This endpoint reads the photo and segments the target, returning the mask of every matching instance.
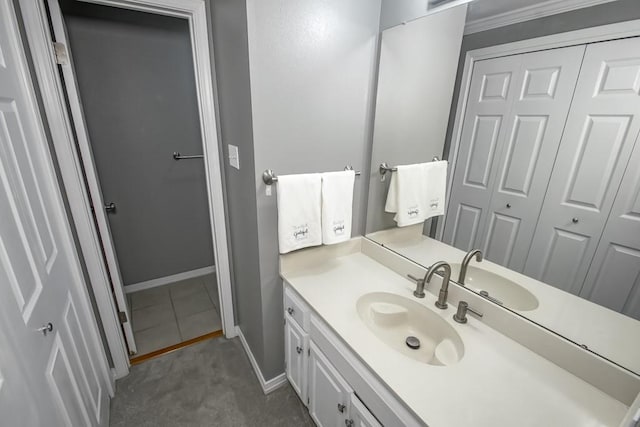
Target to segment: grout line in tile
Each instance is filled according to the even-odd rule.
[[[176,312],[174,304],[173,297],[170,292],[170,299],[173,315],[181,342],[184,341],[184,336],[183,338],[182,333]]]

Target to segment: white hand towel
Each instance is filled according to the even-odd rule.
[[[427,219],[435,216],[444,215],[445,211],[445,203],[447,176],[448,162],[445,160],[426,163],[426,190],[425,195],[427,203],[426,218]]]
[[[447,161],[438,161],[419,164],[407,165],[398,165],[397,171],[393,173],[385,207],[385,211],[395,213],[394,219],[400,228],[422,222],[431,217],[444,214],[444,207],[446,188]]]
[[[279,251],[283,254],[307,247],[322,244],[321,219],[321,174],[299,174],[297,175],[284,175],[278,177],[277,199],[278,215],[278,229]]]
[[[343,242],[351,238],[352,209],[355,173],[352,169],[347,171],[323,173],[322,176],[322,243],[327,245]]]

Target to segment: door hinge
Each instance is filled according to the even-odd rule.
[[[54,51],[55,55],[56,63],[59,65],[68,65],[69,63],[69,58],[68,53],[66,47],[63,43],[57,42],[53,42]]]
[[[128,322],[127,313],[123,311],[119,311],[118,314],[119,320],[121,324]]]

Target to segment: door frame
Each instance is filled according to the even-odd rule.
[[[630,37],[640,36],[640,20],[633,20],[599,26],[534,38],[472,50],[466,52],[463,73],[460,82],[460,86],[453,129],[447,158],[449,163],[447,182],[446,200],[449,201],[451,192],[459,148],[461,141],[468,98],[471,87],[471,79],[475,62],[490,59],[545,50]],[[436,229],[435,239],[442,240],[447,213],[445,215],[439,218]]]
[[[102,244],[96,232],[91,211],[90,196],[85,187],[82,164],[75,149],[76,142],[67,110],[64,90],[58,72],[44,1],[20,0],[25,31],[29,40],[32,58],[40,86],[54,145],[70,207],[91,279],[91,283],[109,347],[114,363],[114,374],[117,379],[128,374],[130,364],[116,306],[111,294],[109,274],[102,255]],[[220,300],[222,328],[226,337],[231,338],[237,335],[235,326],[224,199],[221,153],[214,86],[214,66],[213,49],[209,44],[206,7],[205,0],[78,0],[85,2],[186,19],[189,24],[205,169],[214,255]]]

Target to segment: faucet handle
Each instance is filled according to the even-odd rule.
[[[407,274],[407,277],[417,283],[424,282],[424,279],[417,278],[414,276],[410,274]]]
[[[416,282],[417,286],[415,291],[413,293],[415,297],[420,298],[424,298],[426,294],[424,293],[425,280],[424,278],[420,279],[408,273],[407,277],[415,282]]]
[[[469,307],[467,301],[460,301],[458,305],[457,312],[453,316],[455,321],[462,324],[467,323],[467,310],[473,313],[482,319],[483,315],[477,311]]]

